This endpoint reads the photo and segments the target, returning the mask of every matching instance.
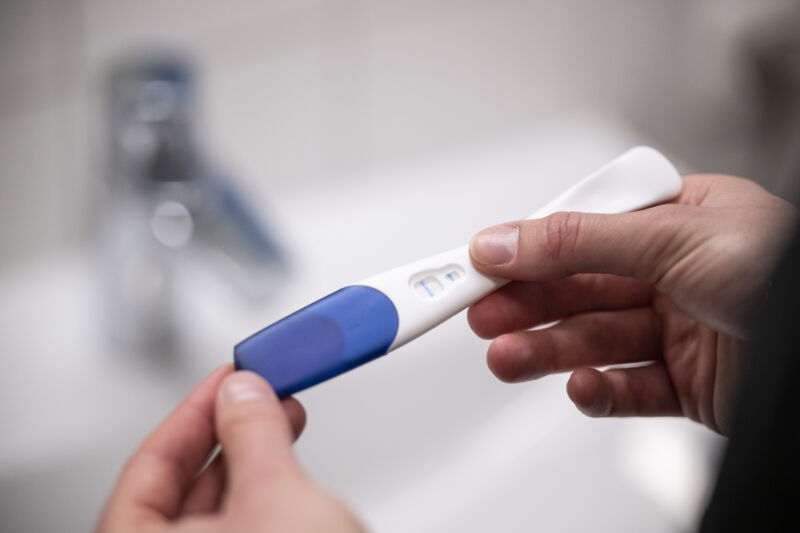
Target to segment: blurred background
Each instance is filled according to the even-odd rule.
[[[749,176],[786,198],[796,198],[800,154],[800,2],[794,0],[424,1],[1,0],[0,5],[0,283],[0,512],[4,531],[89,531],[126,457],[201,377],[232,356],[232,345],[251,333],[327,292],[376,272],[461,244],[484,225],[526,216],[561,190],[634,144],[650,144],[664,151],[684,172],[711,171]],[[461,315],[393,355],[298,395],[308,409],[309,425],[296,449],[314,478],[340,496],[376,531],[692,531],[712,480],[721,439],[687,420],[589,420],[576,413],[563,391],[565,376],[517,386],[501,385],[484,367],[485,342],[474,338]]]

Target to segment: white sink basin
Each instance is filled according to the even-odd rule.
[[[299,185],[296,189],[258,192],[272,207],[296,266],[293,276],[269,304],[254,310],[240,302],[200,267],[186,275],[194,287],[182,303],[181,321],[186,333],[186,354],[169,360],[155,360],[109,348],[102,340],[92,255],[81,252],[4,273],[0,281],[0,351],[7,361],[0,379],[0,512],[9,531],[76,531],[89,529],[124,459],[148,432],[207,371],[230,359],[233,344],[250,333],[330,291],[381,270],[462,244],[473,232],[489,224],[522,217],[602,163],[641,141],[618,126],[601,121],[576,120],[493,145],[475,147],[385,171]],[[530,384],[510,386],[496,381],[484,365],[486,342],[475,338],[461,315],[395,353],[298,395],[308,409],[309,425],[296,450],[313,477],[346,500],[375,531],[671,531],[690,527],[709,483],[715,438],[705,429],[683,420],[588,420],[576,412],[563,391],[565,376],[552,377]]]

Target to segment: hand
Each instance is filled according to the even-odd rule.
[[[304,426],[306,413],[295,399],[279,401],[265,380],[249,372],[231,373],[232,365],[225,365],[208,376],[146,440],[127,463],[105,508],[97,529],[98,533],[145,531],[156,532],[353,532],[362,530],[353,516],[340,504],[311,483],[295,460],[291,448],[292,443]],[[199,475],[199,470],[211,453],[218,438],[223,450]]]
[[[673,202],[627,214],[556,213],[543,219],[509,223],[484,230],[474,237],[469,248],[475,267],[489,275],[516,280],[474,304],[467,313],[471,327],[480,337],[495,338],[487,353],[489,367],[500,379],[510,382],[525,381],[553,373],[573,370],[566,392],[579,409],[590,416],[683,415],[724,433],[732,396],[738,380],[751,331],[751,314],[765,297],[768,278],[797,215],[797,209],[748,180],[718,175],[685,176],[682,192]],[[640,366],[599,371],[592,367],[641,362]],[[554,327],[533,331],[527,329],[559,320]]]

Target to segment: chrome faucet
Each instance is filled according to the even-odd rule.
[[[182,290],[202,290],[195,287],[179,287],[187,268],[211,267],[245,299],[263,299],[287,273],[286,258],[263,222],[230,178],[207,162],[196,138],[196,101],[194,72],[187,61],[177,56],[160,55],[136,58],[119,63],[112,71],[107,84],[108,99],[106,189],[95,219],[102,236],[105,275],[104,292],[107,326],[112,339],[143,351],[160,354],[173,352],[180,347],[176,313]]]

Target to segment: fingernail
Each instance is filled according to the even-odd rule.
[[[484,230],[475,235],[470,242],[470,253],[474,260],[482,264],[499,266],[510,262],[514,257],[517,251],[519,231],[517,226],[511,226],[499,225]]]
[[[256,375],[250,372],[236,372],[226,378],[222,385],[220,393],[222,400],[226,402],[240,402],[265,399],[269,397],[269,388],[265,381]]]

